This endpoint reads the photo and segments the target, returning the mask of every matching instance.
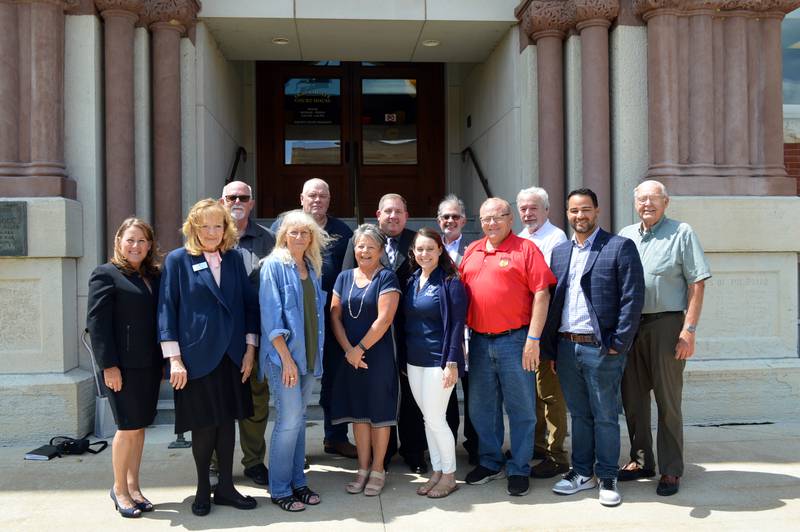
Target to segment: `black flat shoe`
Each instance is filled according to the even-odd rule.
[[[238,509],[245,510],[253,509],[257,507],[257,502],[253,497],[240,495],[230,498],[214,493],[213,500],[214,504],[234,507]]]
[[[114,492],[113,487],[110,491],[110,496],[115,505],[115,509],[120,513],[120,515],[126,518],[137,518],[141,517],[142,510],[138,506],[134,506],[130,508],[125,508],[119,505],[118,501]]]
[[[656,475],[654,469],[647,469],[637,464],[633,469],[628,467],[632,465],[630,463],[624,467],[618,470],[618,475],[617,477],[619,481],[631,481],[643,478],[650,478]]]
[[[209,500],[201,501],[196,497],[191,506],[191,510],[194,515],[199,516],[205,516],[210,513],[211,505]]]

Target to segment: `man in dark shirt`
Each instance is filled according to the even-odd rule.
[[[259,260],[270,253],[275,244],[275,235],[269,230],[250,220],[250,214],[255,204],[250,186],[241,181],[234,181],[225,185],[220,201],[230,213],[236,224],[239,235],[239,241],[236,248],[243,257],[246,271],[253,287],[257,290],[259,281]],[[268,470],[264,463],[266,452],[265,432],[269,413],[269,390],[267,380],[258,381],[258,356],[250,378],[250,385],[254,408],[254,416],[239,421],[240,443],[243,453],[244,474],[260,485],[266,485],[268,481]]]
[[[330,408],[332,385],[344,358],[344,354],[334,336],[330,324],[330,303],[336,278],[340,272],[348,242],[354,233],[347,224],[339,219],[328,215],[331,197],[328,184],[322,179],[314,178],[305,182],[300,197],[300,203],[304,212],[310,215],[334,239],[324,251],[321,285],[327,296],[325,308],[325,337],[323,363],[323,375],[321,381],[320,402],[324,415],[324,449],[326,453],[337,454],[350,458],[357,458],[356,447],[348,441],[348,424],[331,425]],[[279,218],[273,223],[272,230],[277,231],[283,219]]]

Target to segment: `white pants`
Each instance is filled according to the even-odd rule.
[[[426,435],[433,471],[440,471],[445,474],[453,473],[456,469],[455,440],[446,420],[446,412],[453,386],[443,389],[443,369],[439,367],[421,367],[408,364],[407,369],[408,379],[412,394],[423,415]]]

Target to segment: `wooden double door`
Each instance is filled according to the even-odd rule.
[[[371,218],[375,215],[379,198],[390,191],[406,197],[411,217],[434,216],[445,187],[445,135],[444,72],[442,64],[323,62],[312,63],[258,62],[256,66],[257,204],[258,217],[273,217],[287,210],[299,207],[299,195],[305,180],[317,177],[329,183],[331,191],[331,214],[341,217]]]

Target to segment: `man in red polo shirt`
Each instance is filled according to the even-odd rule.
[[[489,198],[480,207],[480,221],[485,237],[471,244],[465,252],[460,268],[462,279],[470,296],[467,324],[472,330],[469,352],[470,383],[469,412],[478,437],[479,465],[465,477],[468,484],[482,484],[505,476],[504,464],[508,475],[508,494],[516,496],[525,495],[529,489],[530,460],[536,420],[535,407],[535,372],[539,363],[539,338],[546,319],[549,300],[549,286],[557,282],[535,244],[512,233],[513,215],[509,202],[499,198]],[[502,413],[503,402],[509,418],[512,457],[507,462],[502,452],[504,429]]]

